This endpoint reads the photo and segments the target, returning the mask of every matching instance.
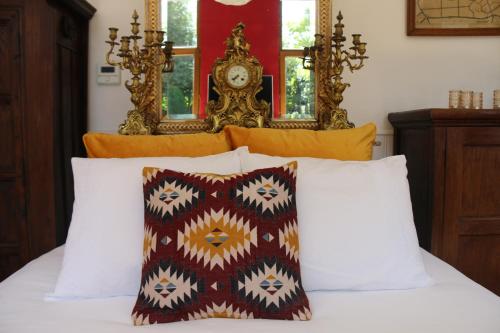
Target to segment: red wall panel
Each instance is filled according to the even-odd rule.
[[[245,32],[246,39],[251,44],[250,54],[256,57],[263,66],[265,75],[272,75],[274,83],[273,92],[274,97],[273,104],[274,114],[279,114],[279,72],[280,28],[280,0],[254,0],[244,6],[232,6],[224,5],[213,0],[199,0],[199,45],[201,53],[200,82],[200,117],[205,118],[205,106],[207,102],[208,90],[208,76],[211,72],[211,68],[217,57],[224,57],[225,41],[237,23],[242,22],[246,25]]]

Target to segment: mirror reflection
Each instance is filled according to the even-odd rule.
[[[175,42],[174,46],[175,58],[175,72],[162,74],[162,112],[164,116],[167,115],[169,119],[195,119],[197,114],[197,109],[194,103],[195,98],[194,89],[199,83],[195,74],[195,68],[200,65],[196,58],[198,48],[197,43],[198,36],[197,25],[198,0],[162,0],[160,9],[161,25],[161,30],[167,31],[167,40],[171,40]]]
[[[316,117],[315,102],[315,83],[314,72],[302,69],[303,48],[314,43],[314,35],[316,31],[316,0],[274,0],[260,1],[254,0],[244,6],[232,6],[213,1],[183,0],[160,0],[160,28],[167,33],[166,38],[175,42],[175,69],[173,73],[165,73],[162,77],[162,96],[161,101],[162,115],[169,119],[205,119],[205,107],[209,99],[213,99],[215,92],[211,90],[211,68],[217,57],[223,57],[225,48],[224,42],[238,22],[245,22],[247,39],[251,45],[250,53],[259,59],[264,67],[263,90],[259,97],[269,101],[274,119],[312,120]]]
[[[284,82],[281,82],[281,91],[284,97],[281,108],[281,117],[288,119],[310,119],[315,117],[314,100],[315,93],[314,86],[314,72],[304,69],[300,57],[305,46],[311,45],[314,41],[314,35],[316,32],[316,1],[286,0],[281,2],[281,42],[280,63],[281,63],[280,70],[284,71]]]

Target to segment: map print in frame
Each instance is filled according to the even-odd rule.
[[[408,0],[407,7],[407,34],[411,36],[416,35],[428,36],[437,35],[462,36],[485,35],[500,35],[500,0]]]

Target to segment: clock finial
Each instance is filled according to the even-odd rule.
[[[240,57],[247,57],[249,53],[250,48],[250,44],[246,40],[244,33],[245,25],[244,23],[240,22],[232,29],[231,36],[227,38],[226,43],[227,47],[225,53],[226,60],[233,56]]]

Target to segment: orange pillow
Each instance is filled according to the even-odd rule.
[[[172,135],[143,135],[132,136],[112,134],[94,133],[88,133],[83,136],[83,140],[86,148],[88,157],[95,158],[119,158],[173,156],[194,157],[212,155],[226,152],[231,150],[231,146],[224,133],[212,134],[204,133]]]
[[[230,140],[233,149],[243,146],[248,146],[251,153],[257,153],[275,156],[292,157],[304,157],[329,158],[343,160],[355,160],[362,161],[371,159],[373,146],[376,134],[376,126],[372,122],[361,127],[352,129],[340,130],[319,131],[294,129],[292,130],[287,130],[263,128],[245,128],[234,126],[226,126],[224,129]]]

